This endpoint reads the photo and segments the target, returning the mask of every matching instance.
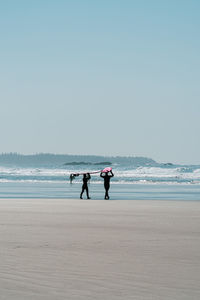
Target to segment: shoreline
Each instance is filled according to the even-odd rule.
[[[13,197],[7,196],[9,197],[1,197],[0,195],[0,201],[7,200],[28,200],[26,201],[35,200],[44,200],[49,201],[53,200],[58,202],[59,200],[62,201],[66,201],[70,202],[71,201],[75,202],[80,201],[80,202],[84,201],[85,202],[89,202],[89,203],[93,201],[96,202],[136,202],[134,203],[140,202],[138,203],[145,202],[151,202],[151,203],[155,202],[159,202],[163,203],[164,202],[168,202],[173,203],[171,202],[180,203],[184,202],[189,203],[200,203],[200,201],[199,199],[193,200],[195,199],[160,199],[162,198],[154,199],[114,199],[110,197],[110,199],[106,199],[102,198],[101,199],[97,198],[92,198],[92,197],[89,199],[86,198],[80,199],[80,197],[74,198],[76,197],[71,198],[63,197],[26,197],[28,196],[20,197],[22,196],[16,197],[18,196]]]
[[[167,185],[133,184],[113,184],[112,182],[109,193],[111,200],[125,200],[153,200],[157,199],[164,200],[190,200],[200,201],[200,185]],[[81,184],[75,184],[71,185],[67,182],[62,184],[56,183],[52,184],[38,183],[0,183],[0,198],[41,198],[70,199],[79,198],[81,190]],[[103,183],[102,185],[91,183],[89,189],[90,197],[94,200],[103,200],[105,193]]]
[[[32,299],[36,300],[93,299],[141,299],[145,300],[156,299],[200,299],[199,279],[200,275],[200,206],[198,201],[162,200],[97,200],[30,198],[14,199],[0,199],[0,287],[2,299],[17,300]]]

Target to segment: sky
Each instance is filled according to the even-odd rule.
[[[109,155],[114,156],[146,156],[161,162],[167,162],[187,164],[200,164],[200,141],[199,137],[200,127],[200,54],[200,0],[100,0],[36,0],[32,1],[22,0],[0,1],[0,120],[0,152],[16,152],[24,154],[44,153]]]

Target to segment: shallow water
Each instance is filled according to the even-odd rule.
[[[136,184],[118,183],[112,182],[109,193],[110,195],[110,200],[157,200],[181,200],[200,201],[200,185],[186,184]],[[0,198],[54,198],[79,199],[81,188],[81,182],[71,184],[67,182],[0,182]],[[89,189],[91,200],[97,200],[104,199],[104,190],[103,183],[89,183]],[[86,198],[85,193],[82,198]]]

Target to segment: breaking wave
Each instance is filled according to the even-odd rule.
[[[171,183],[178,184],[185,183],[200,184],[200,166],[168,166],[164,165],[152,166],[142,166],[136,167],[129,165],[130,166],[125,165],[115,164],[113,166],[114,178],[112,179],[113,183],[156,183],[160,183],[167,184]],[[94,171],[98,166],[89,166],[81,165],[77,166],[66,165],[68,166],[42,168],[36,167],[38,168],[14,167],[10,167],[0,166],[0,182],[26,182],[65,182],[69,180],[69,174],[76,172],[81,172],[85,171],[90,172]],[[91,180],[96,183],[100,183],[101,179],[99,178],[99,174],[93,174]],[[77,183],[82,180],[82,176],[76,178]]]

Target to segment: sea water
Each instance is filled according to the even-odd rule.
[[[200,200],[200,165],[184,165],[160,164],[153,161],[147,162],[140,159],[137,163],[117,162],[116,160],[112,165],[114,176],[111,180],[110,191],[110,199],[115,200],[121,199],[134,200],[158,199],[159,200]],[[0,198],[67,198],[65,199],[73,198],[78,199],[80,195],[82,180],[82,176],[77,176],[71,185],[68,177],[71,173],[99,171],[108,165],[89,164],[85,163],[79,164],[75,163],[65,165],[65,164],[52,163],[45,165],[41,162],[36,165],[24,164],[22,160],[22,163],[12,164],[13,163],[0,164]],[[104,189],[103,182],[98,173],[91,175],[89,187],[90,195],[92,200],[104,199]]]

